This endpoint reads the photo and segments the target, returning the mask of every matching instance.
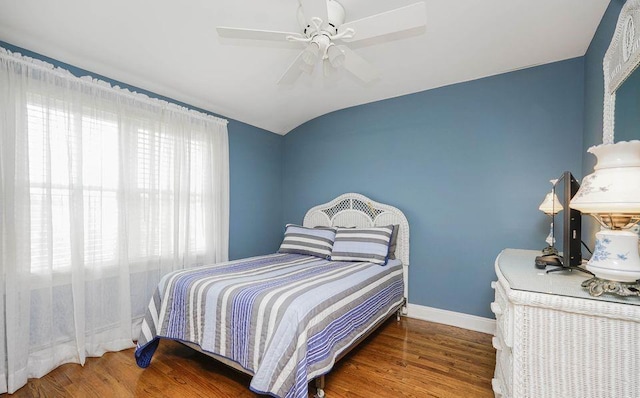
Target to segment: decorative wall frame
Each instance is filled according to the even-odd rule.
[[[640,0],[627,0],[620,13],[612,40],[603,60],[604,84],[603,136],[603,144],[610,144],[614,143],[615,108],[616,92],[622,84],[640,65]]]

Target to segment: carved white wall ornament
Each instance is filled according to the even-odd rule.
[[[634,21],[632,16],[628,16],[626,22],[625,20],[622,46],[623,50],[623,62],[627,62],[634,50],[635,28]]]
[[[609,144],[614,143],[615,105],[616,92],[622,84],[635,70],[640,64],[640,30],[635,28],[640,25],[640,0],[628,0],[622,8],[611,43],[606,53],[603,61],[604,85],[603,134],[603,144]]]

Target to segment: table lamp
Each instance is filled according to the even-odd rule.
[[[638,235],[628,230],[640,221],[640,141],[634,140],[590,147],[588,151],[597,157],[597,163],[594,168],[594,172],[583,179],[581,187],[570,203],[570,207],[592,216],[601,224],[602,228],[596,235],[596,243],[594,252],[586,267],[591,272],[597,276],[582,284],[594,295],[599,295],[605,292],[628,295],[640,293],[640,286],[637,282],[640,278],[640,257],[638,253]]]
[[[558,250],[554,246],[555,242],[554,225],[554,216],[564,209],[555,192],[555,185],[558,179],[550,180],[552,186],[552,190],[545,197],[542,203],[540,204],[539,209],[540,210],[551,217],[550,232],[546,239],[548,246],[542,250],[543,255],[558,255]]]

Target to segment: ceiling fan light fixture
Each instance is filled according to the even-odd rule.
[[[305,48],[301,50],[280,79],[277,84],[290,84],[298,78],[301,72],[313,73],[317,64],[322,61],[326,76],[330,75],[334,69],[344,69],[366,84],[380,78],[379,74],[372,65],[343,43],[348,43],[376,38],[403,32],[409,32],[426,25],[426,2],[421,0],[416,3],[354,20],[345,23],[345,9],[337,0],[296,0],[299,4],[297,15],[300,26],[300,33],[256,29],[217,27],[220,37],[282,41],[304,44]]]
[[[312,66],[316,64],[318,60],[320,49],[319,45],[315,42],[311,42],[302,53],[302,59],[305,64]]]
[[[311,65],[304,62],[301,62],[299,66],[300,70],[308,74],[311,74],[313,71],[315,67],[315,65]]]
[[[336,46],[332,44],[327,50],[327,53],[329,61],[334,68],[338,68],[343,66],[345,61],[345,53]]]
[[[335,67],[333,67],[328,59],[325,59],[323,62],[323,68],[324,76],[326,77],[333,76],[335,73],[336,72]]]

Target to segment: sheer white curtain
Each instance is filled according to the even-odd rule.
[[[25,384],[29,377],[40,377],[61,364],[68,362],[83,363],[87,356],[100,356],[105,352],[130,347],[137,336],[145,308],[161,275],[171,270],[228,260],[229,179],[228,140],[226,121],[110,86],[103,82],[74,77],[67,71],[0,49],[0,272],[0,392],[13,392]]]

